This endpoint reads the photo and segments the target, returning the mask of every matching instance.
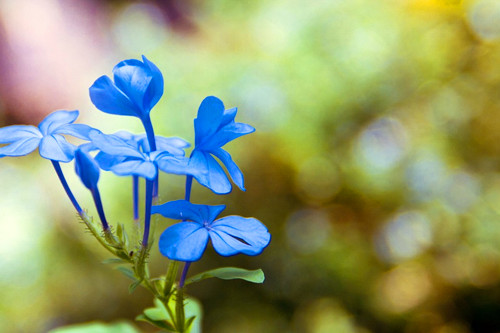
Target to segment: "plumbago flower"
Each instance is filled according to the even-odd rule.
[[[101,151],[96,157],[96,159],[103,169],[111,171],[117,175],[122,176],[128,176],[133,175],[145,178],[149,180],[155,179],[158,173],[158,169],[168,173],[183,175],[190,174],[199,174],[198,170],[188,165],[188,159],[184,157],[184,153],[180,147],[184,144],[181,140],[176,138],[172,140],[160,140],[161,144],[162,150],[148,151],[148,143],[144,143],[141,139],[138,140],[131,135],[129,140],[122,138],[125,134],[115,135],[108,135],[96,132],[91,134],[90,138],[94,147]]]
[[[0,128],[0,144],[8,144],[0,148],[0,157],[11,156],[13,157],[26,155],[38,148],[41,157],[50,160],[62,162],[69,162],[74,158],[74,154],[77,147],[66,140],[62,135],[70,135],[85,140],[89,140],[89,133],[98,131],[84,124],[73,124],[79,115],[79,111],[71,111],[59,110],[48,115],[37,127],[29,125],[16,125]]]
[[[150,112],[160,99],[163,93],[164,82],[162,74],[158,68],[144,56],[142,56],[143,62],[133,59],[125,60],[117,64],[113,70],[113,76],[114,82],[107,76],[100,76],[89,89],[90,99],[98,109],[106,113],[118,115],[138,117],[142,122],[145,128],[150,146],[152,151],[156,150],[153,127],[150,118]]]
[[[167,152],[171,155],[182,158],[186,155],[184,149],[190,146],[189,142],[177,137],[169,137],[155,136],[155,140],[157,145],[157,149],[161,151]],[[134,147],[137,151],[149,153],[151,152],[149,143],[145,134],[136,135],[125,131],[120,131],[107,136],[115,137],[126,142],[130,146]],[[112,155],[101,151],[96,155],[95,159],[103,170],[110,171],[113,166],[121,163],[130,158],[131,157]],[[132,174],[132,181],[133,211],[134,220],[138,222],[139,216],[139,176],[135,174]],[[94,144],[88,142],[83,149],[87,151],[98,149]]]
[[[28,155],[38,147],[40,156],[51,161],[64,189],[73,205],[80,215],[84,213],[73,194],[68,185],[61,168],[58,162],[70,162],[74,157],[76,146],[66,141],[64,135],[70,135],[81,139],[88,140],[91,133],[99,131],[89,126],[82,124],[73,124],[79,114],[78,110],[73,111],[59,110],[50,114],[36,127],[29,125],[16,125],[0,128],[0,144],[8,144],[0,148],[0,157],[10,156],[12,157]]]
[[[191,145],[186,141],[177,137],[169,137],[155,136],[155,139],[158,151],[163,151],[168,153],[173,156],[180,157],[185,157],[185,151],[183,150]],[[111,141],[113,136],[120,141],[124,141],[138,151],[147,153],[151,153],[150,147],[146,135],[142,134],[137,135],[126,131],[120,131],[113,134],[107,135]],[[126,160],[128,156],[120,156],[108,154],[101,150],[96,156],[96,160],[99,164],[99,165],[103,170],[110,171],[112,166],[118,163],[120,163]],[[89,142],[87,150],[99,149],[94,144],[90,143]]]
[[[232,188],[229,177],[241,190],[245,190],[242,172],[222,147],[227,143],[241,136],[251,133],[255,130],[252,126],[235,122],[236,108],[226,110],[221,100],[213,96],[206,97],[200,105],[195,123],[195,146],[188,159],[184,150],[190,146],[184,139],[155,136],[149,113],[163,95],[163,76],[157,67],[143,56],[142,61],[133,59],[123,61],[114,66],[112,79],[107,76],[99,77],[88,90],[93,104],[100,110],[110,114],[138,117],[143,124],[146,134],[137,135],[122,131],[109,136],[89,126],[74,123],[78,116],[78,111],[57,111],[47,116],[38,126],[18,125],[0,128],[0,157],[26,155],[38,148],[41,156],[51,161],[65,190],[87,228],[103,247],[116,257],[113,262],[126,266],[121,271],[134,280],[129,288],[129,292],[141,285],[153,293],[157,304],[157,309],[149,309],[136,319],[147,321],[159,328],[173,332],[189,332],[196,317],[199,321],[200,311],[189,314],[183,310],[189,299],[184,296],[186,277],[191,263],[200,259],[210,239],[216,252],[223,256],[235,255],[240,253],[253,256],[261,253],[269,244],[271,237],[266,227],[258,219],[238,216],[217,217],[225,208],[225,204],[216,206],[193,204],[189,202],[193,178],[217,194],[228,194]],[[134,218],[138,222],[139,177],[145,178],[144,209],[144,220],[141,245],[137,246],[130,243],[124,225],[119,223],[113,226],[107,222],[98,187],[101,169],[111,171],[118,176],[133,176],[133,192]],[[165,275],[159,278],[151,278],[148,267],[151,245],[149,241],[151,214],[160,214],[169,218],[183,221],[164,230],[159,240],[160,253],[172,260]],[[96,227],[92,219],[80,206],[74,197],[64,177],[59,162],[69,162],[74,159],[75,171],[84,185],[91,193],[102,224],[102,230]],[[154,206],[153,202],[157,196],[159,171],[186,176],[185,199]],[[194,283],[207,277],[242,278],[252,282],[261,283],[264,279],[262,270],[252,271],[231,267],[225,267],[212,270],[192,279]],[[66,141],[65,134],[89,141],[78,147]],[[178,261],[184,261],[184,267],[177,284],[179,265]],[[96,151],[95,158],[90,155],[90,151]]]
[[[106,155],[100,158],[108,169],[117,175],[122,176],[135,176],[142,177],[146,179],[145,227],[142,244],[145,249],[148,244],[150,219],[153,194],[153,181],[158,177],[158,169],[171,174],[199,176],[200,172],[199,170],[189,165],[188,159],[183,156],[175,156],[166,150],[146,151],[148,147],[143,145],[143,149],[141,152],[141,145],[135,140],[126,140],[114,135],[107,135],[100,133],[92,133],[90,137],[93,146],[97,148]]]
[[[230,256],[240,253],[253,256],[261,253],[270,242],[271,236],[265,226],[255,218],[244,218],[240,216],[227,216],[217,220],[214,219],[225,209],[226,205],[218,205],[214,206],[193,204],[184,200],[179,200],[152,207],[152,214],[160,214],[167,218],[176,219],[184,221],[168,227],[160,236],[159,243],[160,253],[172,260],[192,262],[200,259],[210,239],[216,252],[223,256]]]
[[[226,174],[220,165],[213,156],[217,157],[227,169],[233,181],[241,190],[245,190],[244,185],[243,175],[241,171],[233,161],[229,153],[221,148],[227,143],[241,136],[254,132],[255,130],[252,126],[242,123],[236,123],[234,120],[237,112],[236,108],[226,110],[222,101],[215,96],[209,96],[204,99],[199,108],[197,117],[194,121],[195,133],[195,147],[190,158],[190,165],[200,170],[206,170],[206,172],[195,177],[200,184],[209,188],[217,194],[225,194],[230,192],[232,188],[228,178]]]

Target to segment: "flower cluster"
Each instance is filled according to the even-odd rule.
[[[138,117],[143,124],[145,133],[137,135],[123,131],[112,134],[106,134],[87,125],[74,123],[80,112],[62,110],[51,113],[36,127],[28,125],[17,125],[0,128],[0,157],[28,155],[38,147],[40,156],[51,161],[67,194],[78,213],[87,225],[91,225],[91,221],[74,196],[65,178],[59,163],[67,163],[74,160],[75,170],[85,187],[91,192],[102,226],[104,237],[100,239],[101,243],[120,258],[134,264],[134,270],[140,284],[146,274],[143,266],[151,246],[149,238],[151,214],[160,214],[168,218],[182,221],[167,228],[159,238],[159,252],[170,259],[187,263],[180,282],[182,288],[189,263],[200,259],[210,239],[216,252],[223,256],[229,256],[237,254],[259,255],[270,242],[270,235],[266,227],[256,219],[231,216],[215,219],[225,209],[224,205],[213,206],[190,203],[190,196],[193,179],[217,194],[226,194],[232,190],[230,178],[239,189],[244,190],[243,174],[228,152],[222,148],[225,144],[241,136],[254,132],[254,128],[247,124],[235,122],[237,108],[225,109],[223,102],[215,96],[206,97],[201,103],[194,123],[195,143],[190,156],[186,156],[185,150],[192,145],[180,138],[155,135],[150,113],[163,94],[163,77],[160,70],[143,55],[142,61],[134,59],[122,61],[113,68],[113,78],[102,76],[95,81],[89,90],[91,100],[96,108],[108,114]],[[110,171],[119,176],[131,176],[133,183],[133,194],[134,218],[138,220],[139,190],[139,180],[144,179],[146,189],[144,194],[145,210],[142,240],[136,259],[129,251],[122,226],[113,226],[107,222],[98,184],[101,170]],[[186,191],[184,200],[177,200],[153,205],[158,192],[158,179],[160,172],[186,176]],[[80,147],[68,142],[66,136],[72,136],[85,141]]]

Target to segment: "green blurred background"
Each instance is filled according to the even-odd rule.
[[[261,256],[221,258],[210,247],[201,261],[192,265],[190,274],[217,267],[233,265],[250,269],[262,267],[267,275],[263,286],[237,281],[204,281],[187,290],[204,305],[204,333],[304,332],[308,333],[423,332],[439,333],[500,332],[500,2],[496,0],[348,0],[312,1],[296,0],[212,1],[190,0],[126,1],[70,0],[0,0],[0,125],[36,124],[54,109],[80,109],[81,121],[109,133],[124,129],[141,132],[138,120],[103,114],[91,105],[87,89],[99,75],[110,74],[113,66],[123,59],[146,56],[162,70],[165,80],[164,97],[151,114],[158,134],[193,140],[192,120],[203,97],[217,95],[229,107],[239,107],[238,120],[253,125],[258,131],[226,146],[244,172],[247,191],[219,197],[198,185],[193,190],[194,203],[227,203],[226,213],[255,217],[267,225],[274,239]],[[132,320],[145,308],[153,305],[149,294],[142,289],[128,295],[128,280],[111,266],[100,263],[108,256],[78,221],[49,163],[35,154],[22,158],[0,160],[0,332],[46,332],[55,327],[94,320]],[[130,180],[105,173],[100,181],[109,220],[128,223],[131,219]],[[164,175],[161,181],[161,199],[166,202],[183,196],[183,178]],[[63,166],[80,202],[93,212],[91,198],[73,174],[71,165]],[[164,274],[167,262],[157,252],[152,260],[153,274]],[[168,225],[166,220],[158,220],[158,234]],[[145,333],[153,330],[137,324]]]

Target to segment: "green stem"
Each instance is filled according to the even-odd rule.
[[[165,279],[165,284],[163,292],[163,295],[167,300],[171,294],[172,289],[175,279],[176,278],[179,266],[179,262],[177,261],[173,261],[173,260],[169,262],[167,273]]]
[[[176,326],[179,332],[180,333],[184,333],[185,331],[185,321],[184,302],[183,289],[184,288],[180,287],[177,289],[176,298]]]

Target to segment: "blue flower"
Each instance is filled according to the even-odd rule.
[[[39,124],[38,128],[30,125],[16,125],[0,128],[0,144],[8,144],[0,148],[0,157],[9,156],[23,156],[29,154],[38,147],[40,155],[44,158],[54,161],[67,162],[71,161],[74,157],[76,146],[66,141],[63,135],[70,135],[82,139],[88,140],[90,132],[97,132],[99,131],[83,124],[73,124],[79,115],[79,111],[71,111],[59,110],[50,114]]]
[[[180,174],[198,174],[199,171],[188,165],[188,159],[181,155],[175,155],[171,152],[179,153],[180,148],[175,144],[182,145],[181,139],[175,138],[171,140],[160,140],[162,148],[166,148],[166,150],[158,150],[151,152],[141,149],[141,138],[138,142],[135,138],[125,139],[117,135],[107,135],[100,133],[93,133],[90,138],[94,147],[100,150],[104,154],[99,157],[99,152],[97,160],[103,169],[109,170],[118,175],[123,176],[133,175],[152,180],[156,178],[159,169],[167,173]],[[147,149],[147,141],[145,143]]]
[[[240,253],[253,256],[261,253],[270,242],[271,236],[265,226],[255,218],[245,218],[238,216],[228,216],[215,220],[218,215],[225,209],[225,205],[210,206],[193,204],[184,200],[179,200],[152,207],[152,214],[157,213],[172,219],[179,219],[184,221],[171,226],[164,231],[160,237],[159,242],[160,252],[171,260],[175,260],[192,262],[200,259],[210,239],[216,252],[223,256],[230,256]]]
[[[200,184],[209,188],[216,193],[221,194],[229,193],[231,190],[231,184],[221,165],[217,162],[213,156],[217,157],[227,169],[234,183],[242,190],[244,190],[244,184],[243,175],[239,168],[233,161],[229,153],[221,148],[227,143],[241,136],[254,132],[255,130],[252,126],[242,123],[236,123],[234,120],[237,112],[236,108],[225,110],[224,105],[221,100],[213,96],[209,96],[204,99],[199,108],[197,117],[194,121],[195,131],[195,148],[192,153],[190,159],[190,165],[200,170],[207,170],[198,177],[195,177]]]
[[[109,225],[106,219],[100,195],[98,187],[98,183],[100,172],[99,166],[91,156],[86,152],[78,148],[75,153],[75,171],[80,178],[83,184],[91,191],[96,207],[99,216],[102,224],[104,232],[109,230]]]
[[[102,76],[96,80],[89,90],[91,100],[98,109],[106,113],[128,116],[134,116],[142,119],[149,117],[149,113],[162,96],[164,84],[162,74],[158,68],[144,56],[142,56],[143,62],[135,59],[124,60],[116,65],[113,70],[113,76],[114,82],[107,76]]]
[[[100,170],[98,165],[93,158],[92,158],[85,152],[78,148],[75,153],[75,171],[83,183],[89,190],[94,191],[97,189],[97,185],[99,178],[100,174]]]

